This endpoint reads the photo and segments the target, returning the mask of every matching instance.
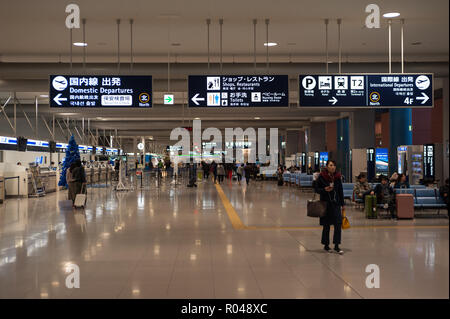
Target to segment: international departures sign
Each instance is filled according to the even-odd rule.
[[[299,75],[299,107],[369,107],[378,108],[401,107],[433,107],[433,74],[410,74],[403,73],[399,74],[337,74]]]
[[[51,75],[50,80],[49,101],[51,107],[152,107],[152,100],[153,96],[152,87],[152,76],[133,76],[97,75]]]
[[[209,75],[205,76],[188,76],[188,103],[189,107],[285,107],[289,106],[288,76],[284,75]]]

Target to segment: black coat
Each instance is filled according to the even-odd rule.
[[[315,184],[315,192],[320,194],[320,200],[327,202],[327,206],[326,215],[320,218],[320,225],[342,225],[342,220],[341,207],[345,205],[344,200],[342,181],[340,178],[334,180],[334,188],[331,192],[327,192],[324,188],[330,185],[330,184],[321,174],[314,184]]]

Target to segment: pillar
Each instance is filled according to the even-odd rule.
[[[440,184],[442,185],[446,178],[449,178],[449,77],[443,79],[443,120],[442,118],[443,124],[443,135],[442,139],[443,143],[443,174]]]
[[[349,138],[349,118],[344,118],[337,120],[337,153],[336,151],[337,157],[334,159],[337,161],[337,165],[338,169],[345,178],[345,182],[350,180],[349,164],[350,157]]]
[[[352,113],[350,119],[349,123],[350,127],[350,149],[370,148],[375,146],[375,110],[359,110]]]
[[[298,152],[299,152],[298,148],[299,140],[299,135],[297,130],[289,130],[288,132],[287,130],[286,150],[286,155],[289,156],[294,155]]]
[[[312,152],[321,152],[325,151],[326,147],[326,125],[323,121],[323,123],[312,123],[310,130],[310,137],[309,135],[310,142],[310,146],[309,151]]]
[[[411,109],[390,109],[390,127],[389,160],[389,170],[390,174],[397,171],[398,167],[397,158],[397,147],[401,145],[412,145],[412,133],[411,129],[412,123],[412,113]]]

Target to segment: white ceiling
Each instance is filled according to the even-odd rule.
[[[263,44],[266,38],[264,19],[270,18],[269,41],[280,44],[270,49],[271,61],[322,61],[325,50],[325,37],[324,18],[330,18],[329,35],[330,60],[336,60],[337,50],[337,18],[342,18],[342,50],[344,61],[384,61],[388,50],[386,20],[382,18],[382,27],[378,29],[365,29],[364,22],[366,17],[365,6],[371,2],[358,0],[254,0],[250,1],[232,0],[223,1],[213,0],[168,0],[164,1],[130,0],[125,2],[118,0],[78,0],[82,18],[86,18],[87,62],[105,62],[117,60],[117,30],[116,19],[121,18],[121,61],[129,62],[130,46],[130,32],[129,19],[134,18],[134,50],[136,62],[166,62],[169,48],[173,60],[191,62],[206,61],[207,45],[206,19],[211,18],[211,47],[212,61],[217,61],[219,50],[219,18],[223,18],[223,47],[224,61],[253,61],[253,30],[252,19],[257,18],[257,52],[260,60],[264,60],[266,50]],[[69,32],[65,25],[65,7],[70,1],[50,0],[31,1],[27,0],[4,1],[0,1],[0,61],[9,62],[67,61],[69,53]],[[398,11],[405,20],[405,49],[406,59],[412,61],[448,61],[449,43],[449,0],[377,0],[382,12]],[[398,18],[393,24],[393,55],[398,58],[400,51],[400,28]],[[73,41],[82,41],[82,29],[74,29]],[[82,48],[73,47],[74,56],[82,57]],[[168,44],[180,43],[175,47]],[[413,46],[413,42],[423,43]]]
[[[206,18],[212,19],[210,34],[211,62],[219,62],[219,18],[223,18],[223,62],[253,63],[253,19],[258,19],[257,30],[257,50],[258,62],[265,62],[266,48],[262,45],[266,40],[265,18],[270,19],[269,41],[280,44],[269,49],[271,63],[282,62],[285,69],[292,66],[284,62],[325,62],[325,32],[324,19],[329,18],[329,41],[330,61],[336,62],[338,49],[336,18],[342,18],[342,62],[387,62],[388,41],[387,20],[382,18],[381,29],[365,29],[364,22],[366,17],[365,6],[373,1],[349,0],[225,0],[167,0],[163,1],[135,0],[77,0],[81,10],[81,18],[86,18],[87,63],[117,62],[117,28],[116,19],[121,18],[120,35],[121,63],[130,62],[130,18],[134,19],[133,36],[134,63],[167,63],[169,50],[172,62],[205,63],[207,59],[207,37]],[[40,79],[45,82],[54,62],[68,62],[70,49],[69,32],[65,25],[65,6],[73,1],[49,0],[32,1],[28,0],[0,1],[0,62],[16,67],[0,76],[0,87],[3,79]],[[228,110],[196,110],[184,109],[180,106],[171,107],[157,106],[149,110],[131,110],[124,116],[124,110],[82,110],[72,109],[62,110],[61,117],[90,118],[94,127],[110,129],[117,128],[126,135],[144,134],[157,136],[162,127],[169,128],[178,125],[172,121],[189,121],[196,117],[225,125],[237,119],[251,124],[284,128],[300,128],[307,121],[327,121],[343,115],[340,110],[301,110],[295,107],[279,109],[269,109]],[[449,62],[449,0],[376,0],[382,12],[398,11],[405,20],[405,62]],[[400,61],[400,19],[393,19],[393,61]],[[24,92],[18,92],[18,98],[23,102],[33,103],[34,97],[40,95],[47,85],[38,85]],[[73,47],[74,62],[82,62],[83,48]],[[50,116],[58,110],[51,109],[46,105],[40,105],[40,114]],[[73,42],[82,42],[82,29],[74,29]],[[0,102],[4,103],[10,92],[0,93]],[[49,68],[44,70],[38,62],[48,62]],[[32,112],[34,105],[23,106],[27,111]],[[262,117],[256,124],[251,120],[256,116]],[[187,74],[178,74],[178,78],[185,78]],[[19,65],[14,62],[29,62],[29,69],[27,63]],[[165,76],[153,76],[161,81]],[[100,116],[104,117],[106,121],[95,119]],[[412,45],[413,42],[421,42],[421,45]],[[291,98],[296,101],[294,93]]]

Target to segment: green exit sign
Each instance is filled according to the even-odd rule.
[[[172,94],[164,94],[164,104],[167,105],[173,105],[174,103],[174,95]]]

